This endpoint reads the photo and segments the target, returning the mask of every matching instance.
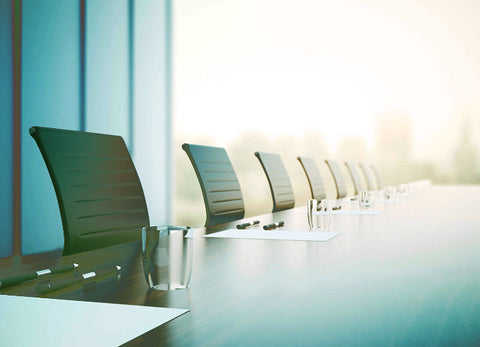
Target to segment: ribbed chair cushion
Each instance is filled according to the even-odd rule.
[[[255,155],[260,162],[269,182],[273,203],[273,212],[289,209],[294,207],[295,201],[293,189],[288,174],[281,158],[278,154],[261,152],[255,152]]]
[[[372,173],[369,168],[367,164],[363,163],[361,163],[359,164],[367,183],[367,186],[369,190],[375,190],[376,188],[376,187]]]
[[[59,206],[65,238],[64,255],[100,248],[141,239],[141,227],[149,225],[149,217],[143,190],[132,160],[122,137],[102,134],[38,127],[32,127],[29,132],[35,140],[41,152],[52,180]]]
[[[187,144],[186,143],[181,146],[187,154],[193,166],[201,187],[207,216],[205,226],[216,225],[244,218],[245,213],[243,197],[238,179],[225,149],[224,148]]]
[[[309,185],[311,193],[311,197],[316,200],[320,201],[326,198],[326,192],[322,177],[318,168],[313,158],[300,156],[296,159],[298,159],[306,175]]]
[[[356,163],[349,161],[348,161],[344,163],[346,165],[352,179],[354,187],[354,194],[357,195],[360,190],[364,190],[366,188],[365,187],[361,179]]]
[[[336,187],[337,195],[337,199],[343,198],[347,196],[347,192],[345,182],[342,173],[337,161],[333,160],[325,160],[326,163],[333,177]]]
[[[375,164],[371,164],[371,168],[373,172],[377,182],[377,187],[378,189],[382,189],[383,187],[383,182],[379,171]]]

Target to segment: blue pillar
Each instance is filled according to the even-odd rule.
[[[116,0],[114,1],[86,1],[86,62],[85,66],[86,78],[85,82],[86,88],[86,131],[121,135],[130,148],[129,129],[130,118],[129,105],[129,5],[128,0]]]
[[[35,143],[28,133],[28,129],[34,125],[78,130],[80,125],[80,8],[78,0],[23,0],[22,15],[22,60],[21,121],[21,165],[22,253],[29,254],[63,248],[63,232],[60,215],[53,187],[44,162]]]
[[[0,150],[0,215],[2,219],[2,226],[0,229],[0,258],[8,257],[13,254],[13,151],[13,119],[14,115],[13,104],[14,97],[13,84],[13,41],[12,0],[0,0]]]

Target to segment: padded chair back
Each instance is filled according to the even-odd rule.
[[[346,161],[345,164],[351,176],[353,182],[354,188],[354,194],[357,195],[360,190],[364,190],[366,188],[365,187],[362,181],[358,170],[357,171],[357,166],[354,162]]]
[[[206,221],[205,226],[216,225],[244,218],[245,212],[243,199],[239,183],[233,167],[227,154],[224,148],[187,144],[186,143],[181,146],[187,154],[193,166],[201,187],[206,211]]]
[[[294,207],[295,202],[293,189],[288,174],[281,158],[278,154],[261,152],[255,152],[255,155],[260,162],[269,182],[273,203],[273,207],[272,212],[274,212],[289,209]]]
[[[379,172],[377,168],[374,164],[371,164],[371,168],[373,172],[377,182],[377,185],[378,189],[382,189],[383,188],[383,184],[382,179]]]
[[[333,177],[335,183],[337,194],[337,199],[343,198],[347,196],[347,191],[344,179],[337,161],[333,160],[325,160],[326,163]]]
[[[137,173],[124,141],[121,136],[116,136],[39,127],[32,127],[29,132],[35,140],[41,152],[52,180],[58,202],[63,226],[65,243],[63,253],[65,255],[140,240],[142,227],[149,226],[149,217],[143,190]]]
[[[366,164],[364,163],[360,163],[359,165],[364,176],[366,180],[368,189],[371,190],[375,190],[376,188],[375,184],[374,179],[370,170]]]
[[[311,198],[320,201],[326,198],[326,193],[322,177],[318,168],[313,158],[309,157],[305,157],[299,156],[297,158],[301,165],[307,177],[311,193]]]

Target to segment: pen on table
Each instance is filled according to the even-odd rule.
[[[256,220],[251,223],[248,222],[240,224],[235,227],[238,229],[245,229],[250,226],[254,226],[260,224],[260,221]]]
[[[43,276],[51,275],[64,272],[71,270],[75,270],[79,266],[76,262],[68,265],[57,267],[50,269],[45,269],[26,274],[19,275],[6,278],[0,279],[0,288],[2,288],[22,283],[23,282],[36,279]]]
[[[38,285],[36,290],[38,294],[43,294],[65,288],[79,283],[85,282],[90,282],[102,276],[116,274],[121,270],[121,266],[115,265],[117,266],[107,268],[100,270],[96,271],[88,272],[76,277],[64,280],[55,281],[51,281],[46,283],[42,283]]]
[[[284,226],[284,221],[281,221],[277,223],[267,224],[269,225],[264,225],[263,228],[265,230],[272,230],[278,227],[280,227]]]

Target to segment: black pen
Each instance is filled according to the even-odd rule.
[[[260,221],[256,220],[251,223],[247,222],[248,223],[243,223],[236,226],[237,229],[245,229],[250,226],[254,226],[255,225],[260,224]]]
[[[2,279],[0,279],[0,288],[2,288],[22,283],[23,282],[36,279],[40,277],[45,276],[51,275],[64,272],[71,270],[75,270],[79,266],[76,262],[68,265],[58,267],[50,269],[45,269],[41,270],[31,273],[20,275],[10,277]]]
[[[269,225],[264,225],[263,228],[265,230],[272,230],[278,227],[280,227],[284,226],[284,221],[281,221],[277,223],[267,224]]]
[[[38,285],[36,290],[38,294],[43,294],[54,291],[62,289],[76,284],[84,282],[92,282],[96,279],[103,276],[108,275],[117,274],[121,270],[121,266],[116,265],[116,266],[103,269],[82,274],[82,275],[67,279],[66,280],[52,281],[46,283],[42,283]]]

